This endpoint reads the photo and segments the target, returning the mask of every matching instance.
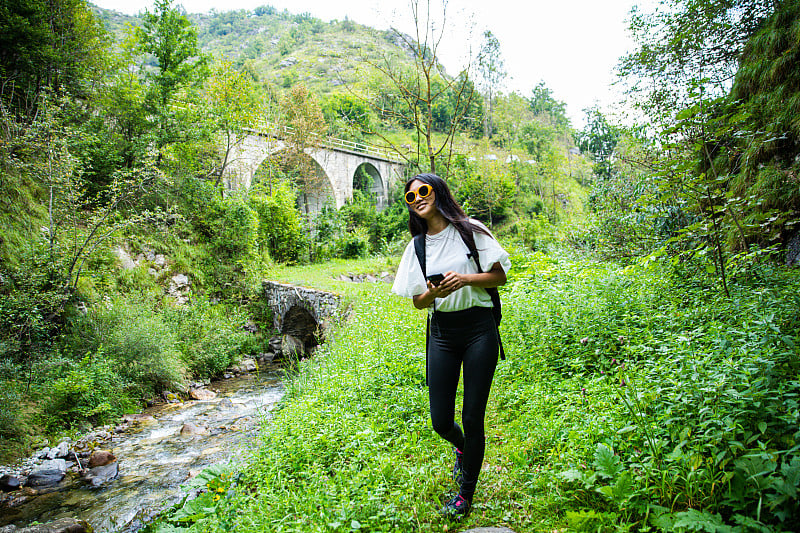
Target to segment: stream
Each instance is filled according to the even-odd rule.
[[[111,451],[119,460],[119,477],[98,488],[92,488],[80,480],[66,478],[56,491],[34,497],[18,507],[3,509],[0,526],[10,524],[25,526],[35,521],[46,523],[66,516],[86,520],[97,533],[138,531],[157,512],[181,500],[184,495],[181,485],[204,468],[225,461],[241,462],[255,445],[260,419],[267,414],[283,395],[282,372],[276,367],[212,383],[207,388],[216,392],[218,396],[211,400],[158,405],[143,412],[154,417],[154,421],[133,424],[123,433],[115,434],[112,441],[101,447]],[[185,422],[208,425],[208,435],[181,436],[181,428]]]

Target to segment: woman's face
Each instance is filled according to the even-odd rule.
[[[431,190],[430,194],[423,198],[417,195],[416,200],[408,205],[417,215],[426,220],[430,219],[438,214],[438,211],[435,205],[435,192]],[[424,182],[417,180],[413,180],[407,190],[408,191],[417,192],[421,186],[426,185]]]

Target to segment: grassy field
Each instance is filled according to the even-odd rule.
[[[451,448],[430,429],[424,378],[424,316],[407,301],[390,294],[388,284],[347,284],[324,279],[333,271],[378,271],[385,260],[285,270],[276,277],[340,290],[354,305],[348,321],[332,331],[320,352],[288,372],[286,398],[263,425],[262,443],[246,463],[207,472],[200,479],[210,491],[150,526],[152,531],[361,531],[462,531],[471,527],[508,526],[519,533],[546,531],[790,531],[797,511],[796,492],[800,469],[797,451],[798,275],[769,267],[735,285],[733,299],[723,299],[712,285],[678,283],[657,265],[625,267],[583,259],[537,253],[514,255],[515,271],[504,291],[503,337],[509,359],[499,364],[487,414],[487,453],[472,513],[458,525],[447,521],[436,512],[455,487],[450,478]]]

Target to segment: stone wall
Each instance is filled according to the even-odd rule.
[[[294,308],[306,309],[320,327],[341,315],[341,297],[335,294],[314,289],[270,281],[263,281],[263,296],[273,313],[273,325],[283,333],[286,327],[284,320],[290,310]]]

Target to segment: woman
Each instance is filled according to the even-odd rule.
[[[488,397],[498,357],[499,338],[492,310],[492,300],[485,289],[505,284],[510,263],[508,254],[481,223],[468,218],[453,197],[445,182],[435,174],[418,174],[405,184],[405,197],[409,211],[409,228],[412,236],[424,235],[425,278],[412,238],[402,257],[392,291],[402,296],[411,297],[417,309],[430,309],[430,335],[427,348],[427,377],[432,425],[435,431],[454,446],[456,455],[453,473],[460,490],[444,507],[443,512],[455,517],[465,516],[470,509],[485,451],[484,420]],[[462,428],[455,421],[455,400],[462,364],[464,379],[464,396],[462,410]],[[479,269],[467,243],[471,238],[478,253]]]

